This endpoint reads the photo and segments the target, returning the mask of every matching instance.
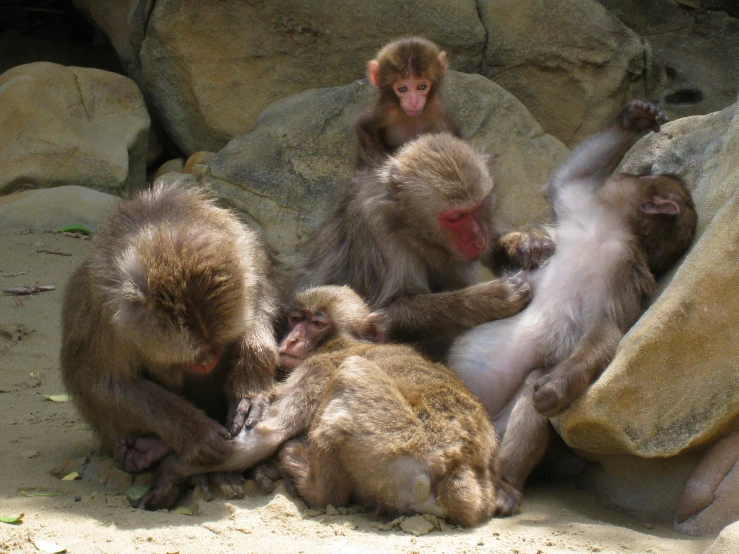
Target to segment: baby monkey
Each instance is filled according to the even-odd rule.
[[[357,120],[355,126],[358,142],[357,169],[374,165],[382,160],[386,154],[393,154],[400,146],[424,133],[448,132],[460,136],[459,129],[447,114],[440,100],[439,91],[447,68],[446,53],[442,51],[432,42],[420,37],[407,37],[387,44],[368,65],[368,78],[379,94],[375,105]]]
[[[496,514],[507,515],[519,510],[524,481],[541,459],[547,447],[549,432],[548,418],[563,412],[612,361],[621,338],[647,308],[655,289],[655,277],[659,277],[683,255],[693,239],[697,218],[691,195],[679,178],[662,175],[610,174],[642,130],[658,130],[667,119],[657,106],[641,101],[632,101],[621,111],[616,124],[580,144],[548,183],[548,198],[554,210],[556,254],[542,267],[525,275],[533,290],[533,300],[524,311],[508,319],[483,324],[461,335],[453,345],[448,364],[476,394],[490,414],[501,442],[497,471],[502,482],[496,493]]]
[[[493,466],[498,442],[484,408],[447,367],[430,362],[407,345],[377,344],[384,339],[383,315],[371,309],[347,286],[321,286],[298,293],[288,314],[289,333],[279,347],[281,364],[294,369],[285,382],[278,384],[267,416],[252,429],[243,431],[233,442],[234,451],[219,470],[243,470],[267,459],[280,449],[280,468],[290,477],[300,495],[313,506],[344,506],[353,502],[381,512],[402,513],[430,513],[469,527],[492,516],[494,495]],[[166,498],[168,486],[199,470],[173,459],[169,475],[161,475],[154,492]]]

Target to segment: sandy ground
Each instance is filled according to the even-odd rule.
[[[83,458],[95,450],[95,438],[70,403],[50,402],[44,395],[64,394],[59,368],[60,314],[64,284],[85,255],[89,241],[53,234],[0,234],[0,284],[4,287],[19,285],[55,285],[58,289],[29,296],[0,296],[0,422],[2,433],[0,464],[0,516],[23,515],[21,525],[0,524],[0,552],[38,552],[31,541],[45,540],[54,542],[70,553],[173,553],[282,552],[502,552],[525,553],[588,552],[621,553],[702,553],[716,537],[693,538],[679,535],[667,527],[645,525],[599,505],[585,493],[564,485],[538,484],[528,490],[522,514],[511,518],[494,520],[470,530],[446,526],[417,537],[402,530],[382,530],[389,521],[370,514],[317,513],[279,487],[269,495],[255,489],[242,499],[195,502],[196,516],[169,512],[146,512],[130,509],[120,482],[109,482],[107,486],[93,480],[63,481],[49,473],[62,462]],[[405,526],[426,523],[417,519],[404,521]],[[25,496],[40,492],[58,494],[54,496]],[[65,256],[38,250],[69,253]]]

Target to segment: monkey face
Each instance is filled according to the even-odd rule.
[[[299,365],[301,361],[314,352],[325,339],[333,334],[334,326],[329,316],[321,311],[313,312],[307,309],[296,309],[289,310],[288,316],[289,333],[279,346],[280,363],[282,367],[291,369]]]
[[[486,251],[488,244],[488,231],[482,219],[484,204],[479,204],[472,207],[448,210],[438,215],[438,222],[442,228],[449,230],[454,250],[466,259],[475,260]]]
[[[422,114],[425,106],[428,94],[431,91],[432,83],[428,78],[422,77],[411,76],[397,79],[393,86],[393,90],[400,104],[401,109],[410,117],[416,117]]]

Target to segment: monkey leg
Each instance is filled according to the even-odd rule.
[[[159,438],[160,437],[149,437],[119,438],[114,454],[114,460],[117,467],[129,473],[139,473],[147,470],[155,466],[168,455],[172,452],[166,442]]]
[[[541,376],[542,370],[535,370],[527,377],[518,393],[512,402],[506,428],[501,441],[496,467],[498,486],[495,501],[495,514],[505,516],[516,513],[520,508],[523,487],[527,478],[545,454],[550,434],[548,418],[539,413],[534,407],[532,400],[534,385]]]
[[[303,440],[295,439],[287,442],[283,445],[279,453],[280,469],[286,473],[292,481],[299,494],[310,504],[314,506],[324,507],[330,504],[337,506],[344,506],[348,504],[353,488],[351,479],[338,459],[335,452],[321,444],[312,443],[307,446]]]

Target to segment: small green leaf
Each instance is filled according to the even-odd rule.
[[[135,484],[126,491],[126,496],[132,500],[138,500],[150,489],[150,485],[146,484]]]
[[[193,514],[192,510],[186,507],[180,505],[172,511],[176,512],[174,513],[178,513],[183,515],[192,516]]]
[[[18,525],[22,524],[22,520],[23,514],[19,514],[21,515],[13,516],[0,516],[0,522],[8,524],[17,525]]]
[[[53,402],[58,402],[62,403],[64,402],[68,402],[71,400],[72,396],[63,394],[64,395],[43,395],[45,398]]]
[[[50,554],[58,554],[66,552],[66,548],[49,541],[41,540],[34,540],[33,542],[37,549],[43,552]]]
[[[61,480],[66,481],[71,481],[75,480],[80,479],[80,477],[79,473],[75,471],[68,474],[61,478]]]
[[[87,227],[83,225],[77,224],[73,224],[71,225],[65,226],[55,231],[55,232],[59,233],[70,232],[74,232],[83,234],[88,235],[92,234],[92,231]]]

